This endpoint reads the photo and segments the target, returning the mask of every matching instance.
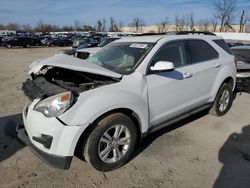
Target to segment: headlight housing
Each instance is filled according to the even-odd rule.
[[[67,92],[59,94],[47,98],[39,102],[34,106],[34,110],[40,112],[46,116],[47,117],[57,117],[64,113],[65,111],[71,107],[73,100],[73,96],[71,92]]]

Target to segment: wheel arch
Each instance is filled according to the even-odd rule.
[[[226,83],[232,88],[232,92],[233,91],[235,84],[235,83],[234,79],[230,76],[226,78],[222,83],[220,87],[225,83]]]
[[[226,69],[221,70],[221,71],[218,75],[215,81],[215,83],[212,89],[211,94],[211,99],[210,97],[209,101],[212,102],[214,101],[217,94],[219,90],[222,86],[225,83],[229,84],[229,85],[232,89],[233,92],[236,84],[236,75],[235,73],[235,77],[231,74],[232,72],[232,70],[228,68]]]
[[[142,130],[142,122],[138,114],[132,110],[128,108],[118,108],[107,111],[98,117],[83,131],[77,141],[75,149],[75,153],[78,157],[82,158],[83,157],[78,155],[80,147],[81,143],[85,144],[90,134],[96,126],[97,122],[113,113],[122,113],[126,115],[130,118],[132,119],[132,120],[135,124],[137,132],[138,140],[138,141],[142,141],[141,140],[144,136],[141,130]]]

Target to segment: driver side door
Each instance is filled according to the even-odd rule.
[[[195,97],[194,93],[197,89],[194,80],[192,66],[188,65],[187,62],[185,47],[185,41],[174,41],[166,44],[161,48],[151,62],[150,66],[154,66],[155,63],[159,61],[168,61],[173,63],[175,67],[174,71],[152,72],[146,76],[148,88],[149,114],[150,114],[150,125],[154,126],[158,125],[162,123],[186,112],[191,108],[193,108],[196,106],[195,102]]]

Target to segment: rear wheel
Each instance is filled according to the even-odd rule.
[[[230,109],[232,105],[233,97],[232,88],[226,83],[224,83],[221,87],[216,97],[213,105],[209,112],[211,115],[220,116],[221,116],[227,113]]]
[[[82,148],[82,154],[87,162],[89,162],[92,166],[98,170],[103,171],[108,171],[113,170],[122,166],[128,161],[132,154],[136,143],[137,137],[137,131],[134,123],[129,117],[124,114],[120,113],[116,113],[108,116],[99,121],[94,129],[89,136],[86,143]]]

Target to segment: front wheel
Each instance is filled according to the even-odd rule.
[[[87,140],[86,144],[82,148],[82,153],[86,161],[90,163],[95,169],[102,171],[108,171],[113,170],[120,167],[126,163],[132,155],[137,139],[137,131],[134,123],[127,115],[120,113],[115,113],[106,117],[99,121],[94,129],[91,133]]]
[[[233,100],[233,96],[232,89],[228,84],[224,83],[221,87],[216,97],[213,105],[209,112],[211,115],[220,116],[221,116],[227,113],[230,109],[232,105]]]

